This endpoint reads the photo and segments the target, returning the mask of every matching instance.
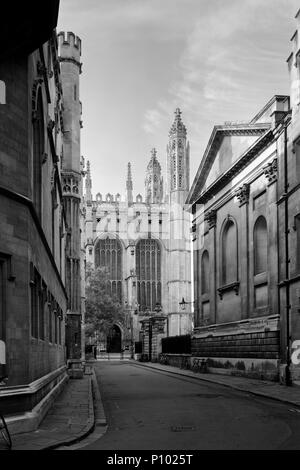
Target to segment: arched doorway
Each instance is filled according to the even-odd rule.
[[[111,328],[107,337],[107,352],[110,353],[120,353],[121,351],[122,341],[122,337],[120,328],[116,325],[112,325],[114,326]]]

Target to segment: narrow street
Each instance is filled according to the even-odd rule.
[[[105,435],[91,445],[82,448],[82,450],[155,450],[195,449],[199,450],[228,449],[236,450],[241,449],[300,449],[300,414],[289,405],[235,391],[219,385],[200,381],[196,379],[177,376],[170,373],[147,369],[140,365],[126,362],[110,361],[94,363],[108,424],[108,429]]]

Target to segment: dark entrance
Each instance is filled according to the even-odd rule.
[[[121,351],[121,332],[120,328],[116,325],[114,325],[110,330],[108,335],[107,338],[107,352],[110,353],[120,353]]]

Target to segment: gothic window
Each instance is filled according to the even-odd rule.
[[[207,294],[209,291],[209,275],[210,271],[209,266],[209,257],[208,252],[206,249],[203,253],[201,261],[201,294]]]
[[[175,150],[176,145],[176,141],[174,139],[172,142],[172,150]]]
[[[145,311],[147,309],[154,311],[156,303],[161,304],[161,252],[157,241],[152,239],[142,239],[137,243],[136,250],[136,263],[137,285],[137,296],[141,311]]]
[[[181,170],[182,168],[182,158],[179,158],[178,163],[178,169]]]
[[[223,285],[230,284],[237,281],[238,265],[237,234],[237,229],[235,224],[230,218],[226,223],[222,235],[222,277]]]
[[[4,81],[0,80],[0,104],[6,104],[6,86]]]
[[[180,138],[178,141],[178,147],[179,149],[182,148],[182,141]]]
[[[182,187],[182,176],[180,173],[179,178],[179,187]]]
[[[44,152],[44,125],[43,110],[42,97],[41,90],[39,90],[37,101],[36,117],[33,123],[33,200],[38,216],[41,217],[41,202],[42,194],[41,196],[42,186],[42,156]]]
[[[267,270],[267,226],[266,219],[261,215],[256,221],[254,227],[254,231],[253,235],[254,239],[254,275],[266,272]]]
[[[106,239],[102,239],[97,242],[95,250],[95,267],[102,267],[107,269],[108,275],[108,279],[107,286],[108,290],[112,295],[116,295],[121,303],[122,297],[122,247],[120,241],[116,239],[112,239],[108,237]]]

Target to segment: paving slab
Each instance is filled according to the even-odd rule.
[[[68,445],[74,443],[88,435],[93,430],[95,423],[92,376],[93,375],[89,374],[80,379],[70,379],[52,407],[49,411],[37,430],[29,433],[18,434],[12,436],[13,446],[13,450],[41,450],[54,449],[62,445]]]

